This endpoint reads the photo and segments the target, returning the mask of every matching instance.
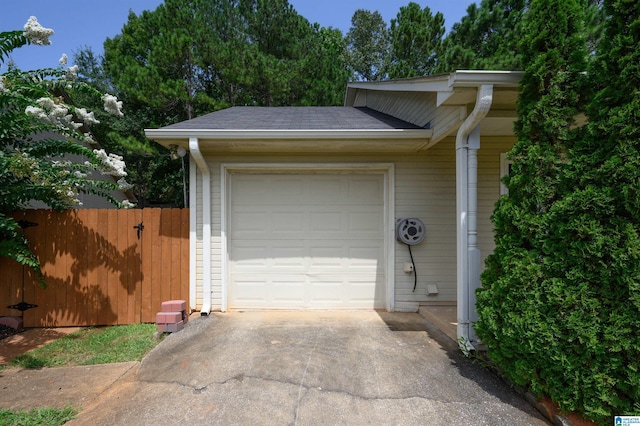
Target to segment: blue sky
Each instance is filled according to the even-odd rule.
[[[0,32],[21,29],[30,16],[36,16],[42,26],[53,29],[55,33],[51,38],[52,44],[48,46],[28,46],[15,50],[12,57],[19,69],[25,70],[58,66],[58,61],[63,53],[67,54],[71,63],[73,53],[84,46],[89,46],[97,53],[102,53],[102,44],[106,38],[119,34],[127,19],[130,10],[139,15],[143,10],[153,10],[163,1],[159,0],[68,0],[61,2],[50,0],[3,0],[2,14],[0,14]],[[290,4],[304,17],[323,26],[337,28],[346,33],[350,27],[352,15],[357,9],[378,10],[387,22],[396,16],[401,6],[407,5],[411,0],[289,0]],[[447,30],[465,14],[468,6],[474,0],[414,0],[423,7],[428,5],[432,13],[443,12]],[[0,73],[7,71],[3,66]]]

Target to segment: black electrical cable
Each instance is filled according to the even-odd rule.
[[[411,245],[407,244],[409,251],[410,256],[413,268],[414,278],[414,283],[413,292],[415,292],[417,284],[417,272],[414,261],[411,248]]]

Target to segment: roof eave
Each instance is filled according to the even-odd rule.
[[[147,138],[155,140],[172,139],[170,140],[196,138],[202,139],[235,140],[284,140],[307,139],[320,139],[331,140],[348,139],[352,140],[361,139],[430,139],[433,133],[431,129],[342,129],[326,130],[271,129],[257,130],[213,129],[144,129]]]

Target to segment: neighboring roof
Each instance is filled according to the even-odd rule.
[[[161,128],[163,130],[263,130],[355,130],[422,129],[418,126],[366,107],[233,107]]]
[[[81,209],[89,209],[93,208],[108,209],[118,208],[105,198],[98,195],[85,193],[79,193],[78,198],[82,205],[74,208]],[[134,203],[139,202],[131,190],[114,190],[109,194],[115,199],[121,202],[127,200]],[[33,141],[41,141],[45,139],[66,139],[66,137],[54,132],[47,131],[32,135]],[[96,171],[92,171],[88,173],[91,179],[115,182],[118,180],[112,176],[102,174]],[[31,200],[27,205],[27,209],[50,209],[51,207],[43,202],[35,200]],[[65,154],[62,159],[81,163],[88,159],[86,157],[74,154]],[[92,149],[101,149],[100,144],[96,142],[94,146],[84,142],[79,142],[82,146]]]

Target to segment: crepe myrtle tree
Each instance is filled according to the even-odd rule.
[[[72,97],[73,93],[101,97],[107,112],[116,116],[122,116],[122,103],[114,96],[98,92],[87,84],[77,81],[77,65],[66,68],[67,56],[63,54],[58,67],[31,71],[21,71],[9,63],[0,75],[0,255],[7,256],[32,269],[39,276],[40,284],[44,283],[37,256],[31,252],[16,220],[8,213],[25,207],[32,200],[41,201],[57,211],[80,206],[80,193],[93,194],[104,197],[117,206],[126,208],[134,206],[127,201],[120,203],[111,195],[112,191],[128,189],[125,167],[122,157],[99,150],[90,130],[92,124],[99,123],[92,112],[73,104]],[[35,17],[30,17],[22,30],[0,32],[0,67],[4,68],[13,50],[30,44],[43,46],[50,44],[49,38],[54,31],[41,26]],[[113,177],[102,179],[100,175]]]

